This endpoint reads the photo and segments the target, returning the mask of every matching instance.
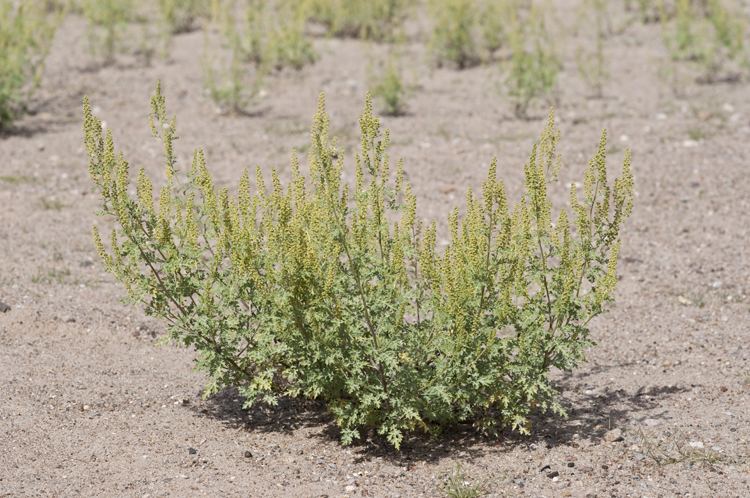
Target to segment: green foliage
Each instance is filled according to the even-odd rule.
[[[264,69],[274,68],[278,70],[288,67],[299,69],[315,61],[316,55],[311,43],[305,35],[304,12],[300,6],[287,2],[271,4],[262,0],[247,0],[242,15],[244,22],[240,27],[236,26],[234,13],[236,9],[235,3],[230,3],[223,14],[224,22],[224,30],[227,37],[237,37],[245,60],[251,62]]]
[[[518,4],[518,0],[481,0],[478,7],[480,12],[479,19],[479,23],[485,48],[489,53],[493,52],[507,44],[509,36],[508,29],[508,21],[514,17],[519,8]]]
[[[708,0],[708,19],[714,30],[715,37],[715,41],[714,45],[717,50],[723,50],[727,52],[723,56],[732,60],[738,60],[746,58],[744,41],[746,32],[746,23],[741,13],[732,11],[727,8],[721,0]]]
[[[373,90],[373,95],[383,102],[383,114],[391,116],[399,116],[404,114],[406,109],[405,104],[407,89],[403,79],[399,61],[392,55],[384,65],[381,72],[377,77]]]
[[[583,360],[585,348],[591,345],[588,324],[613,297],[621,227],[632,209],[633,187],[629,153],[625,158],[622,176],[611,183],[607,179],[605,133],[584,174],[583,197],[572,187],[570,209],[553,213],[547,182],[555,177],[560,160],[557,150],[559,135],[551,116],[525,167],[525,188],[518,203],[510,203],[493,161],[480,195],[468,191],[464,208],[454,210],[448,220],[449,244],[438,251],[436,225],[417,218],[417,200],[399,162],[394,171],[389,159],[389,133],[382,130],[368,97],[360,120],[361,146],[355,157],[353,185],[343,183],[344,157],[329,134],[329,121],[322,96],[312,126],[308,176],[302,173],[296,156],[291,159],[291,180],[285,188],[274,170],[269,186],[258,169],[252,190],[249,173],[243,172],[235,195],[213,183],[202,151],[196,152],[187,176],[177,174],[175,119],[169,117],[158,85],[151,110],[152,131],[163,143],[166,178],[154,202],[154,186],[142,168],[137,175],[135,194],[130,194],[130,166],[84,100],[84,128],[90,175],[102,198],[102,214],[115,222],[107,249],[96,227],[93,238],[107,270],[123,283],[131,299],[144,305],[147,313],[166,320],[172,339],[198,349],[197,365],[211,376],[206,393],[236,385],[249,406],[257,402],[275,404],[279,396],[323,399],[341,429],[341,441],[347,445],[372,428],[398,449],[406,432],[431,431],[465,420],[490,433],[506,426],[528,434],[532,411],[563,413],[548,375],[551,368],[570,370]]]
[[[24,109],[25,101],[36,87],[41,76],[45,59],[53,39],[60,17],[53,13],[49,13],[37,2],[16,2],[12,0],[0,0],[0,129],[7,127]]]
[[[353,37],[380,41],[392,39],[402,23],[408,3],[404,0],[308,0],[306,7],[310,18],[325,25],[331,35],[341,37]]]
[[[525,117],[529,106],[534,100],[541,98],[549,98],[556,87],[560,64],[545,26],[544,13],[532,7],[526,18],[515,18],[512,24],[510,37],[511,55],[507,80],[510,95],[514,100],[516,116]]]
[[[481,56],[479,44],[476,38],[477,11],[475,0],[430,0],[430,10],[434,24],[430,42],[431,49],[438,64],[450,63],[461,69],[467,68],[477,64],[481,61]]]
[[[576,56],[578,69],[583,79],[592,91],[595,97],[599,98],[603,97],[603,87],[608,75],[604,51],[604,47],[607,36],[607,20],[608,16],[606,0],[586,0],[583,5],[584,9],[580,18],[587,26],[593,26],[593,47],[589,38],[585,42],[590,49],[581,46],[577,51]]]
[[[165,34],[169,36],[190,31],[194,26],[196,20],[208,14],[208,7],[203,0],[158,0],[157,3],[161,17],[161,21],[164,27]]]
[[[228,53],[227,55],[206,36],[205,41],[206,49],[202,60],[204,83],[212,100],[225,110],[240,113],[244,112],[258,94],[263,76],[261,69],[257,67],[252,73],[244,64],[244,53],[241,39],[237,31],[224,30],[224,39]]]
[[[447,478],[443,488],[445,495],[449,498],[478,498],[484,494],[483,490],[479,486],[473,485],[466,479],[460,465],[457,465],[452,472]]]
[[[645,24],[657,22],[662,18],[664,0],[625,0],[625,9],[628,11],[637,11],[640,21]]]
[[[126,25],[133,15],[134,4],[132,0],[81,0],[80,6],[88,24],[89,47],[92,54],[102,58],[104,63],[109,64],[113,62],[122,42]]]
[[[744,42],[746,26],[742,14],[729,10],[721,0],[709,0],[699,6],[688,0],[675,0],[673,21],[667,21],[667,16],[663,15],[663,38],[673,61],[693,61],[703,67],[703,74],[700,79],[709,82],[724,78],[722,72],[729,66],[736,70],[743,66],[747,66],[748,60]]]

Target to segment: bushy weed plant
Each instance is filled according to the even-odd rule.
[[[7,127],[24,109],[27,99],[38,84],[47,55],[60,17],[55,13],[48,13],[42,4],[31,2],[16,2],[12,0],[0,0],[0,129]]]
[[[408,4],[405,0],[308,0],[306,6],[309,18],[325,25],[331,35],[341,37],[352,37],[380,41],[384,41],[392,39],[400,27],[405,15]]]
[[[372,428],[398,449],[406,432],[433,431],[460,422],[472,422],[489,433],[506,426],[526,434],[530,429],[529,415],[534,411],[563,412],[548,374],[551,368],[570,370],[580,363],[591,341],[587,324],[604,310],[614,292],[621,229],[632,208],[633,188],[629,153],[625,156],[622,175],[612,183],[608,180],[605,133],[584,173],[582,195],[572,186],[569,209],[553,209],[547,189],[559,166],[559,133],[551,115],[525,166],[525,188],[518,202],[511,202],[492,162],[480,193],[467,192],[465,205],[448,216],[448,246],[438,247],[438,226],[417,216],[417,199],[400,163],[394,166],[389,159],[389,136],[373,113],[369,97],[360,120],[361,144],[354,158],[353,184],[343,182],[344,154],[329,133],[329,121],[322,96],[313,122],[307,175],[293,155],[290,182],[284,185],[274,170],[268,183],[258,169],[254,180],[244,171],[235,193],[214,184],[202,151],[197,151],[186,174],[179,174],[175,150],[176,129],[158,86],[150,104],[152,133],[163,143],[165,181],[157,188],[141,168],[132,195],[129,163],[115,147],[113,136],[92,113],[89,102],[84,100],[84,128],[90,175],[102,199],[101,214],[114,224],[107,246],[95,227],[94,241],[107,270],[123,283],[132,301],[142,303],[148,313],[166,320],[171,338],[198,351],[197,365],[211,376],[207,394],[228,386],[237,386],[248,407],[257,402],[274,404],[282,396],[322,399],[340,427],[342,443],[351,443]]]
[[[89,42],[89,49],[96,57],[100,57],[105,64],[110,64],[114,62],[116,54],[121,48],[127,23],[132,17],[135,5],[133,0],[82,0],[80,6],[88,24],[87,31]]]
[[[393,53],[386,62],[382,66],[374,78],[373,95],[381,101],[383,108],[382,112],[386,115],[393,116],[398,116],[403,115],[406,111],[406,100],[408,90],[403,78],[401,65],[399,60]]]
[[[748,65],[748,59],[744,43],[746,24],[741,13],[729,9],[722,0],[710,0],[696,4],[688,0],[676,0],[671,21],[663,15],[663,38],[673,61],[692,61],[698,63],[703,69],[703,73],[698,79],[709,82],[724,78],[723,72],[728,69],[738,71]]]
[[[158,0],[157,4],[159,9],[162,24],[166,35],[169,36],[190,31],[194,27],[196,20],[209,14],[209,7],[205,1],[201,0]]]
[[[509,28],[508,22],[513,18],[520,7],[518,0],[482,0],[478,6],[479,12],[479,25],[481,30],[484,47],[489,54],[508,44]]]
[[[225,50],[216,44],[209,36],[205,35],[205,49],[202,62],[204,84],[212,100],[224,111],[235,113],[244,113],[257,96],[264,74],[260,67],[251,71],[244,63],[244,53],[241,40],[236,31],[224,31]]]
[[[270,3],[263,0],[246,0],[242,13],[243,22],[239,27],[235,21],[236,6],[233,2],[226,5],[223,16],[225,36],[230,37],[238,37],[245,59],[264,69],[274,69],[278,70],[288,67],[299,69],[315,61],[317,57],[312,44],[305,34],[305,22],[303,5],[288,2]]]
[[[579,47],[576,53],[576,60],[579,72],[595,97],[599,98],[603,97],[603,88],[608,76],[607,64],[605,56],[605,44],[607,36],[607,0],[586,0],[583,5],[584,9],[580,18],[587,28],[584,33],[587,38],[584,46]],[[591,39],[593,36],[593,44]]]
[[[527,16],[515,18],[512,23],[510,38],[511,55],[506,82],[508,86],[510,95],[513,100],[515,114],[519,117],[526,117],[530,104],[536,100],[543,99],[549,100],[556,88],[558,75],[560,70],[560,63],[545,25],[544,12],[532,7]]]
[[[430,0],[430,10],[434,24],[430,41],[431,50],[438,65],[447,63],[455,65],[459,69],[464,69],[477,64],[481,61],[481,50],[477,37],[477,21],[479,13],[476,0]]]

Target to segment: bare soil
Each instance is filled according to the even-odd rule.
[[[571,374],[556,374],[570,417],[539,417],[529,438],[510,434],[486,440],[466,427],[434,440],[414,436],[396,453],[377,439],[342,448],[330,418],[314,403],[286,402],[276,409],[244,412],[237,394],[229,390],[204,401],[199,394],[205,377],[191,369],[194,351],[156,344],[164,326],[122,301],[124,291],[98,262],[91,238],[98,202],[88,177],[81,136],[80,101],[87,94],[134,166],[143,166],[155,177],[162,175],[161,145],[151,137],[147,122],[148,99],[157,78],[162,80],[171,110],[178,115],[179,152],[183,167],[195,148],[205,146],[210,168],[220,183],[236,184],[244,167],[287,170],[291,148],[304,150],[318,92],[326,92],[334,132],[350,152],[357,143],[358,119],[373,57],[385,54],[386,47],[353,40],[315,39],[320,60],[301,71],[271,75],[254,116],[221,115],[202,89],[202,32],[177,36],[171,56],[147,66],[126,56],[110,67],[96,67],[87,51],[83,20],[71,16],[60,29],[32,112],[0,140],[0,300],[11,307],[0,319],[0,496],[440,496],[447,477],[460,465],[464,480],[491,496],[750,496],[750,169],[750,92],[746,83],[699,85],[691,75],[675,85],[661,76],[667,58],[657,25],[626,24],[625,13],[619,13],[606,47],[610,74],[603,99],[594,99],[580,79],[573,56],[582,36],[569,35],[557,46],[564,63],[557,110],[565,160],[557,201],[565,201],[566,183],[579,179],[604,127],[610,135],[610,160],[615,173],[625,147],[633,147],[637,194],[635,210],[625,232],[616,305],[591,324],[595,345],[585,366]],[[418,196],[421,216],[443,220],[468,187],[479,187],[492,156],[500,158],[500,173],[516,195],[522,179],[522,165],[543,122],[544,108],[534,108],[530,120],[514,119],[510,102],[498,89],[503,79],[500,63],[459,71],[432,67],[423,43],[412,40],[404,48],[412,91],[407,116],[383,119],[393,136],[392,157],[402,157]],[[568,2],[559,2],[563,19],[576,17]]]

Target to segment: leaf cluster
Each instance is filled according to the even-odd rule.
[[[522,5],[516,0],[431,0],[429,5],[433,26],[430,41],[431,50],[438,65],[450,64],[460,69],[472,67],[491,57],[494,52],[509,43],[510,33],[508,28]]]
[[[382,113],[389,116],[402,116],[406,111],[406,100],[408,89],[403,77],[400,62],[395,54],[391,54],[387,61],[379,68],[378,74],[376,77],[372,92],[374,96],[382,101],[383,107]]]
[[[705,2],[695,3],[690,0],[676,0],[669,13],[662,14],[663,39],[672,59],[676,61],[695,61],[704,68],[704,79],[710,81],[718,78],[727,65],[745,67],[748,63],[748,54],[745,46],[746,22],[741,13],[732,11],[722,0],[709,0]],[[662,6],[665,13],[668,7]]]
[[[558,75],[561,68],[561,64],[553,48],[553,42],[546,28],[544,11],[532,7],[527,14],[514,17],[511,22],[510,35],[510,42],[511,54],[506,81],[510,95],[515,105],[515,112],[518,117],[525,117],[530,104],[537,99],[549,99],[556,88]]]
[[[409,2],[403,0],[308,0],[306,6],[308,17],[312,20],[323,24],[331,35],[339,37],[349,37],[379,41],[392,40],[403,22]]]
[[[117,52],[121,49],[127,25],[134,14],[135,5],[134,0],[81,0],[80,7],[87,22],[87,34],[89,41],[89,48],[92,54],[101,58],[106,65],[114,62]]]
[[[37,85],[43,69],[45,59],[49,50],[60,19],[59,12],[48,12],[43,5],[33,2],[16,2],[12,0],[0,0],[0,69],[0,122],[0,129],[7,127],[24,109],[25,102]]]
[[[249,406],[257,402],[273,404],[282,396],[322,399],[340,427],[342,443],[349,444],[373,429],[398,449],[405,435],[413,431],[433,432],[459,422],[470,422],[490,433],[507,426],[527,434],[532,411],[563,412],[548,374],[552,368],[571,370],[582,360],[590,341],[588,325],[613,297],[621,227],[632,209],[633,187],[629,152],[625,157],[622,175],[611,184],[607,176],[605,133],[584,173],[582,195],[572,186],[569,209],[554,213],[547,189],[559,166],[559,133],[551,115],[524,168],[525,188],[518,202],[510,202],[493,160],[480,194],[468,190],[465,205],[448,216],[448,245],[438,246],[438,225],[417,217],[417,199],[400,163],[392,165],[389,155],[390,136],[374,115],[369,96],[360,119],[361,144],[354,158],[353,185],[343,181],[344,157],[332,136],[322,95],[313,122],[306,175],[296,157],[291,158],[291,180],[284,186],[275,170],[268,183],[258,169],[254,180],[244,171],[235,192],[217,187],[208,170],[203,152],[198,150],[186,175],[177,174],[175,120],[168,116],[159,85],[152,99],[151,120],[153,133],[163,143],[166,180],[157,190],[143,169],[137,172],[135,194],[131,194],[130,166],[84,100],[84,133],[91,177],[102,198],[102,214],[115,223],[107,245],[95,227],[94,240],[107,270],[123,283],[133,301],[142,303],[148,313],[166,320],[171,338],[198,351],[198,366],[209,374],[208,394],[226,386],[237,386]]]

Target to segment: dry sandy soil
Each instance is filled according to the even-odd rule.
[[[666,58],[657,26],[635,23],[612,36],[607,46],[611,76],[602,99],[591,99],[577,72],[573,53],[582,39],[571,35],[557,45],[564,62],[558,110],[565,164],[558,198],[564,199],[565,183],[579,178],[604,126],[609,130],[612,166],[617,167],[625,147],[633,148],[638,202],[625,232],[616,305],[591,325],[597,343],[584,366],[572,374],[556,374],[570,417],[539,417],[529,438],[508,434],[498,440],[483,439],[466,428],[436,440],[412,437],[398,454],[376,440],[346,448],[337,443],[335,426],[318,406],[287,402],[276,410],[243,412],[240,399],[230,390],[205,401],[199,396],[204,377],[192,369],[193,351],[156,344],[164,327],[123,302],[123,291],[97,260],[90,236],[97,206],[82,149],[80,99],[87,93],[134,166],[144,165],[153,176],[161,175],[160,144],[151,138],[147,123],[148,99],[157,79],[162,79],[169,104],[178,117],[180,157],[184,163],[196,147],[205,146],[211,170],[222,183],[235,183],[243,167],[287,168],[290,149],[304,147],[318,92],[326,91],[334,130],[350,148],[356,143],[356,121],[368,83],[369,60],[385,49],[351,40],[316,39],[319,61],[303,70],[270,76],[256,116],[221,116],[203,91],[199,56],[204,36],[198,31],[177,37],[170,57],[147,67],[125,56],[114,66],[96,68],[87,52],[83,21],[70,17],[59,32],[41,88],[32,104],[34,112],[0,139],[0,299],[12,308],[0,316],[0,496],[440,496],[446,479],[460,463],[464,480],[490,496],[750,496],[750,169],[750,92],[746,83],[698,85],[688,76],[675,93],[661,75]],[[418,193],[421,215],[442,220],[468,186],[478,187],[493,155],[500,157],[500,173],[517,194],[525,155],[542,124],[543,108],[530,120],[514,120],[510,102],[498,89],[503,77],[497,64],[460,71],[432,68],[422,43],[405,46],[412,92],[408,116],[384,119],[394,138],[393,157],[402,157]]]

